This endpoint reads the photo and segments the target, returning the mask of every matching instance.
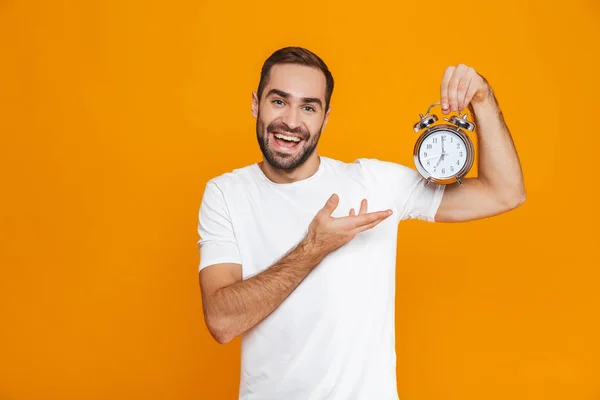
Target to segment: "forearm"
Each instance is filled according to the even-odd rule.
[[[277,262],[257,275],[222,288],[212,294],[205,310],[205,316],[213,334],[220,343],[226,343],[250,329],[274,311],[320,262],[324,256],[309,240],[304,239]]]
[[[509,130],[506,124],[496,99],[493,93],[485,100],[478,103],[472,103],[470,108],[474,115],[477,128],[479,157],[478,166],[479,171],[478,179],[492,191],[496,197],[511,205],[521,203],[525,196],[525,191],[521,167],[517,152]]]

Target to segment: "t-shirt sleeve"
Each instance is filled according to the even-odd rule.
[[[200,258],[199,271],[208,266],[219,263],[234,263],[241,264],[241,259],[239,249],[234,234],[233,227],[224,196],[217,184],[211,180],[206,185],[199,212],[198,225],[198,229],[199,239],[197,243],[200,254]]]
[[[435,222],[435,215],[439,207],[444,193],[445,185],[436,184],[432,182],[425,186],[426,179],[421,176],[418,171],[401,164],[375,159],[363,159],[357,160],[367,171],[372,178],[379,184],[385,187],[391,196],[396,208],[396,212],[400,213],[401,220],[410,219],[418,219],[431,222]]]

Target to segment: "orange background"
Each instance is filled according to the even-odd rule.
[[[493,85],[517,146],[523,167],[529,199],[521,208],[498,217],[464,224],[430,224],[414,220],[400,225],[397,277],[397,321],[398,383],[401,400],[474,399],[600,399],[599,287],[597,172],[600,143],[598,121],[600,13],[597,1],[537,2],[346,1],[293,2],[161,1],[73,1],[31,2],[8,0],[0,3],[0,168],[1,174],[0,399],[236,399],[239,374],[239,339],[223,347],[212,340],[204,324],[197,275],[197,213],[206,180],[261,159],[250,110],[251,92],[257,87],[261,64],[277,47],[303,45],[323,57],[336,78],[329,124],[320,142],[320,154],[350,162],[359,157],[374,157],[412,165],[413,123],[438,97],[439,82],[445,66],[462,62],[475,67]]]

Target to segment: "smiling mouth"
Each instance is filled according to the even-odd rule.
[[[293,141],[300,141],[304,139],[300,136],[283,131],[275,130],[271,132],[273,133],[271,134],[276,135],[281,139]]]
[[[271,133],[273,136],[275,144],[280,148],[285,149],[294,149],[304,140],[297,136],[284,133],[277,131]]]

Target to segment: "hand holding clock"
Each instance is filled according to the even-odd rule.
[[[420,138],[416,142],[414,150],[415,164],[422,176],[429,181],[441,184],[450,184],[456,181],[462,185],[461,179],[469,172],[474,160],[474,146],[465,131],[473,131],[475,127],[474,122],[470,122],[466,113],[462,115],[462,110],[468,107],[473,117],[476,111],[489,109],[488,105],[495,103],[494,94],[486,79],[477,73],[473,68],[463,64],[455,66],[449,66],[445,69],[440,88],[440,102],[430,106],[425,116],[419,114],[421,120],[414,125],[415,132],[422,131]],[[432,124],[438,119],[435,115],[429,116],[430,108],[437,104],[441,105],[442,113],[458,112],[459,115],[445,120],[449,124]],[[436,153],[441,150],[441,154],[428,157],[428,150]],[[457,147],[451,145],[447,150],[445,144],[446,139],[451,143],[455,143]],[[439,158],[435,164],[430,163],[429,158]]]
[[[442,111],[445,115],[452,111],[459,111],[468,107],[470,103],[481,103],[494,98],[493,97],[492,91],[486,79],[477,73],[474,68],[466,66],[465,64],[459,64],[456,66],[448,66],[444,72],[440,88],[440,99]]]

